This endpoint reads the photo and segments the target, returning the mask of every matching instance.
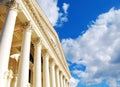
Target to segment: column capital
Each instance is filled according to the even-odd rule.
[[[31,31],[32,27],[31,22],[29,21],[27,22],[26,22],[22,25],[24,29],[29,30]]]
[[[60,75],[63,75],[63,73],[60,69]]]
[[[45,55],[45,58],[48,58],[46,56],[49,56],[48,50],[46,49],[43,49],[42,51],[44,57]]]
[[[14,0],[15,1],[11,1],[7,3],[7,7],[10,9],[16,9],[16,10],[20,9],[20,5],[17,3],[19,2],[17,2]]]
[[[56,70],[60,72],[59,70],[61,70],[58,68],[60,67],[56,65]]]
[[[42,41],[40,37],[36,37],[38,38],[33,39],[33,41],[32,41],[34,45],[34,47],[38,45],[41,45],[42,43]]]
[[[50,63],[51,67],[54,66],[55,68],[55,63],[53,59],[50,59]]]

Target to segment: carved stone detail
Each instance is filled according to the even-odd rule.
[[[19,4],[14,0],[15,1],[11,1],[7,3],[8,8],[13,9],[17,9],[18,11],[19,7]]]
[[[47,49],[43,49],[42,52],[42,54],[45,58],[45,56],[49,56],[48,50]]]
[[[29,20],[28,22],[27,22],[22,25],[24,29],[31,32],[32,30],[32,26]]]
[[[33,42],[34,46],[36,46],[38,44],[42,44],[42,41],[40,37],[38,37],[34,39]]]

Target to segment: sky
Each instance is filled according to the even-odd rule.
[[[120,45],[119,47],[120,41],[120,0],[68,0],[38,0],[38,2],[45,13],[50,22],[53,26],[58,34],[64,52],[66,57],[67,61],[72,77],[70,81],[71,81],[71,86],[69,87],[120,87]]]

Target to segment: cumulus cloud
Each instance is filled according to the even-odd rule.
[[[106,81],[108,82],[106,83],[108,83],[110,87],[118,87],[117,84],[116,80],[114,79],[110,79]]]
[[[77,87],[79,80],[74,78],[73,76],[70,80],[70,87]]]
[[[73,63],[82,65],[86,66],[85,71],[79,70],[81,69],[72,70],[72,73],[77,75],[80,79],[83,79],[80,82],[87,85],[91,84],[95,84],[100,83],[104,80],[106,80],[108,84],[109,82],[110,87],[116,87],[116,82],[119,78],[120,80],[120,67],[119,69],[120,63],[120,45],[119,47],[120,41],[120,10],[115,10],[113,7],[109,12],[99,15],[97,20],[89,27],[88,31],[87,31],[81,36],[75,39],[67,38],[69,39],[63,39],[61,43],[65,54],[67,58],[67,60],[71,62],[72,65]]]
[[[68,17],[68,12],[69,4],[65,3],[63,3],[62,10],[63,8],[63,13],[60,13],[59,22],[58,21],[58,26],[62,26],[64,22],[67,22],[68,20],[67,15]]]
[[[68,19],[67,16],[68,12],[69,4],[65,3],[62,4],[64,5],[60,8],[59,6],[58,8],[57,2],[58,4],[58,0],[38,0],[38,2],[40,5],[40,6],[46,15],[53,26],[59,26],[63,24],[65,21],[66,23]]]

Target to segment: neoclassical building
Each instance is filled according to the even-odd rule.
[[[69,69],[62,49],[60,43],[58,36],[56,32],[42,11],[38,4],[36,0],[0,0],[0,87],[70,87],[70,79],[71,77]]]

